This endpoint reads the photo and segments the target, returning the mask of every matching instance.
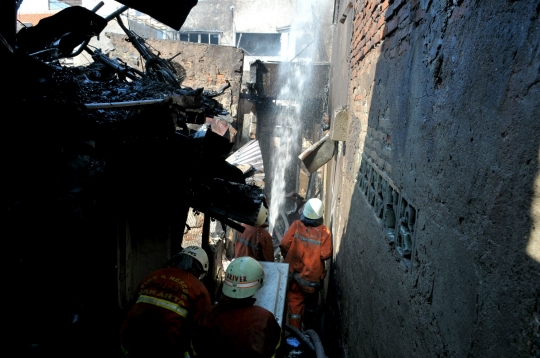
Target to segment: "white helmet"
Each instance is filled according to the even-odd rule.
[[[181,255],[186,255],[191,257],[198,261],[202,266],[202,268],[204,272],[205,273],[198,278],[201,279],[205,276],[208,271],[209,265],[209,261],[208,257],[206,253],[201,247],[195,246],[189,246],[185,248],[178,254]]]
[[[259,262],[253,258],[245,256],[234,259],[227,268],[222,291],[225,296],[238,299],[250,297],[256,293],[263,285],[263,281],[265,276],[264,270]]]
[[[324,211],[323,204],[321,200],[317,198],[313,198],[308,200],[304,206],[302,214],[307,218],[310,219],[317,220],[315,219],[320,219],[323,215]]]

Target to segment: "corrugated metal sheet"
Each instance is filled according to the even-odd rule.
[[[257,177],[257,179],[264,179],[264,166],[261,152],[258,140],[252,140],[247,143],[227,158],[226,161],[234,165],[248,164],[253,166],[257,170],[258,174],[263,174]]]

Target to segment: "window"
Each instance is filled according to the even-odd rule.
[[[198,43],[213,44],[219,44],[219,34],[215,33],[192,32],[187,33],[179,32],[179,41]]]
[[[82,0],[49,0],[49,9],[52,10],[59,10],[64,9],[71,6],[82,6]]]
[[[238,48],[242,48],[248,55],[257,56],[279,56],[281,47],[281,34],[257,33],[236,33],[236,44]]]

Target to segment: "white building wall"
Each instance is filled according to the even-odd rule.
[[[48,11],[49,9],[49,1],[47,0],[22,0],[24,1],[20,4],[18,12],[21,13],[44,13]]]
[[[220,45],[235,46],[236,33],[278,33],[277,28],[289,25],[295,8],[296,0],[259,0],[255,1],[249,0],[201,0],[192,10],[181,30],[186,31],[215,30],[221,32]]]

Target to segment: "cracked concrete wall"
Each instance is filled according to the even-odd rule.
[[[240,89],[242,80],[242,69],[244,56],[241,50],[233,47],[181,42],[169,40],[156,40],[146,39],[146,43],[152,48],[160,52],[161,58],[169,58],[179,53],[182,53],[171,61],[179,74],[185,72],[185,78],[181,85],[193,88],[198,88],[202,87],[209,90],[217,90],[229,81],[231,86],[221,95],[216,98],[236,121]],[[124,40],[126,36],[112,33],[105,34],[110,40],[108,47],[102,49],[105,53],[109,53],[110,57],[117,57],[131,66],[142,69],[139,54],[132,45]]]
[[[532,357],[540,355],[540,228],[540,181],[539,177],[540,115],[540,3],[536,1],[507,2],[404,0],[360,0],[354,2],[354,27],[350,49],[349,109],[351,113],[347,141],[342,144],[333,165],[331,222],[335,245],[331,280],[334,284],[330,307],[339,307],[342,355],[353,357],[425,357],[448,356]],[[412,217],[405,212],[409,207],[415,210]],[[412,241],[407,252],[407,238]]]

